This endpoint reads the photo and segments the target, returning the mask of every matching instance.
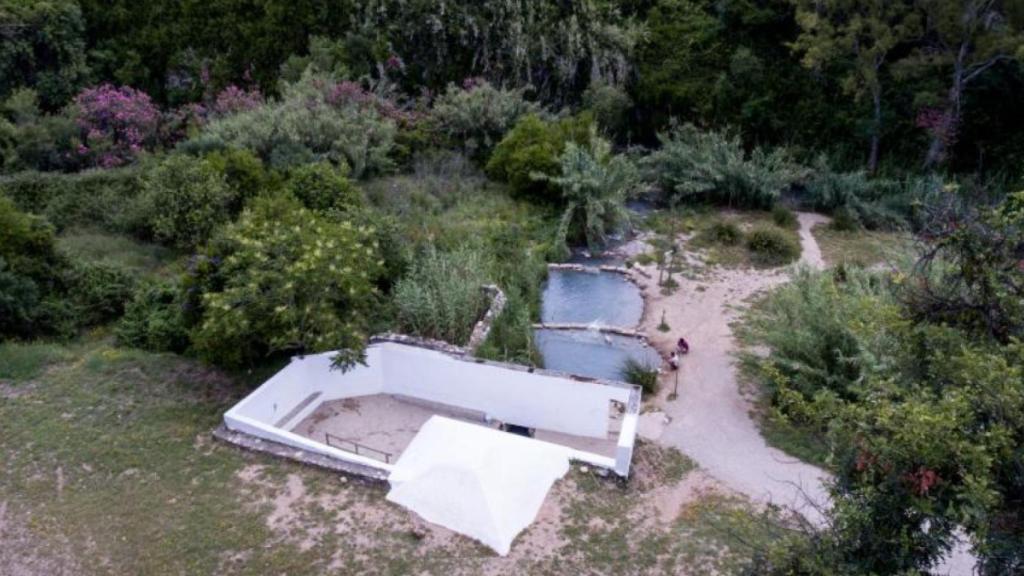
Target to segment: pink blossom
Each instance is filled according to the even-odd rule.
[[[404,69],[404,63],[398,55],[392,54],[386,59],[385,65],[388,70],[399,70]]]
[[[86,89],[76,96],[76,124],[80,130],[82,142],[77,149],[85,160],[104,167],[118,166],[131,161],[143,150],[154,145],[160,121],[160,113],[147,94],[128,87],[117,87],[106,84]]]
[[[258,107],[264,103],[264,97],[257,88],[250,91],[240,88],[234,85],[230,85],[218,94],[212,107],[212,111],[218,115],[226,115],[253,109]]]

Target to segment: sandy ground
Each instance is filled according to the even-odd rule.
[[[698,279],[679,277],[680,288],[669,295],[663,295],[656,283],[657,273],[647,269],[649,279],[640,274],[635,276],[644,291],[647,304],[641,328],[648,334],[653,345],[666,356],[673,349],[677,338],[683,335],[691,345],[691,352],[683,359],[678,375],[678,398],[668,402],[667,395],[673,390],[676,373],[663,374],[660,398],[656,400],[670,420],[661,432],[657,442],[677,448],[696,460],[709,474],[731,489],[744,494],[758,502],[781,505],[802,512],[811,522],[822,522],[820,510],[829,501],[823,486],[826,473],[767,445],[750,415],[752,405],[740,393],[734,355],[736,344],[730,326],[751,296],[787,281],[786,272],[776,270],[733,270],[715,269]],[[811,266],[822,267],[821,253],[808,228],[826,219],[822,216],[800,213],[802,262]],[[671,331],[664,333],[657,330],[663,310]]]
[[[326,432],[332,435],[331,443],[346,451],[355,449],[347,440],[358,443],[366,456],[382,461],[387,454],[389,462],[394,463],[427,421],[435,414],[477,425],[496,428],[498,422],[484,423],[483,413],[440,404],[418,402],[404,397],[379,394],[325,402],[293,428],[292,432],[320,442],[326,442]],[[621,425],[621,415],[613,412],[609,418],[609,434],[607,438],[591,438],[538,429],[534,431],[536,439],[614,458]]]
[[[30,515],[18,515],[9,509],[7,502],[0,500],[0,574],[7,576],[32,576],[44,574],[48,576],[72,576],[82,573],[70,544],[60,537],[44,541],[38,538],[31,529],[32,520]]]
[[[678,336],[684,336],[691,345],[691,352],[683,358],[678,373],[678,398],[669,402],[667,398],[675,383],[676,372],[662,375],[660,396],[654,401],[670,420],[657,433],[656,441],[664,445],[676,447],[692,458],[717,481],[757,502],[780,505],[799,512],[810,521],[820,525],[824,520],[823,512],[830,504],[824,484],[829,477],[825,471],[787,455],[766,443],[751,416],[752,404],[740,392],[735,355],[737,345],[730,324],[737,319],[751,297],[789,280],[786,270],[727,270],[718,268],[697,279],[679,277],[680,288],[670,295],[663,295],[656,283],[657,274],[652,265],[644,274],[633,275],[644,291],[646,306],[641,328],[656,348],[667,356],[674,347]],[[820,247],[811,232],[812,227],[830,221],[826,216],[800,212],[801,264],[821,269],[825,266]],[[942,574],[969,575],[975,562],[965,545],[960,545],[935,572]],[[657,330],[663,310],[670,329],[666,334]]]
[[[389,532],[407,533],[419,540],[420,553],[427,555],[458,555],[471,563],[476,573],[489,575],[520,574],[531,561],[555,558],[573,552],[562,549],[570,543],[564,533],[575,524],[568,511],[572,502],[586,497],[572,474],[555,483],[539,511],[537,518],[516,540],[509,555],[504,558],[448,529],[425,521],[402,507],[385,501],[372,491],[344,477],[337,483],[316,487],[308,485],[299,474],[291,473],[282,479],[272,474],[271,466],[252,464],[237,472],[238,490],[251,510],[267,510],[266,525],[275,542],[287,542],[306,552],[323,545],[331,533],[341,536],[351,546],[338,550],[328,568],[340,569],[366,556],[363,550],[379,545],[377,534]],[[663,482],[656,468],[662,457],[653,446],[641,447],[635,461],[634,476],[631,481],[630,504],[620,521],[631,523],[638,534],[655,534],[667,530],[688,507],[711,495],[731,496],[702,470],[691,470],[676,482]],[[236,572],[243,569],[248,559],[246,553],[227,552],[224,559],[224,572]],[[589,520],[604,527],[605,519],[595,517]],[[681,576],[689,572],[676,572]]]
[[[825,268],[825,262],[819,245],[812,233],[812,229],[819,224],[826,224],[831,220],[827,217],[819,214],[811,213],[798,213],[798,219],[800,226],[799,233],[802,251],[801,256],[801,263],[820,269]]]

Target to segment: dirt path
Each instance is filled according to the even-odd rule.
[[[798,213],[798,219],[800,226],[799,233],[802,250],[800,262],[804,264],[818,269],[822,269],[826,266],[822,253],[817,241],[812,234],[813,227],[819,224],[829,223],[830,219],[826,216],[814,213]]]
[[[685,336],[691,346],[691,352],[683,358],[679,372],[662,375],[660,395],[656,402],[671,420],[660,432],[656,442],[678,448],[699,463],[710,475],[730,489],[744,494],[758,502],[778,504],[799,512],[814,524],[820,524],[829,501],[824,485],[829,474],[767,445],[751,415],[752,405],[740,392],[734,355],[736,344],[731,325],[741,314],[751,296],[788,281],[786,271],[730,270],[717,269],[701,279],[679,278],[680,288],[666,297],[656,285],[657,272],[647,269],[650,278],[634,275],[645,293],[645,314],[640,329],[648,335],[652,344],[666,355],[674,348],[676,337]],[[802,264],[821,269],[825,266],[820,247],[810,231],[816,224],[828,222],[828,218],[819,214],[799,213]],[[939,574],[971,575],[976,562],[965,543],[961,542],[934,571]],[[667,400],[678,374],[678,399]],[[657,329],[663,313],[670,330],[664,334]]]
[[[666,354],[674,347],[676,337],[685,336],[692,346],[691,352],[682,361],[680,371],[663,375],[661,396],[658,402],[671,419],[657,441],[678,448],[693,458],[714,477],[730,488],[761,502],[782,505],[801,512],[811,521],[820,522],[822,517],[818,508],[827,504],[827,495],[823,487],[825,472],[768,446],[750,415],[751,404],[739,391],[734,354],[736,343],[730,326],[752,295],[785,282],[788,276],[781,271],[734,270],[717,269],[699,280],[680,278],[680,288],[671,295],[662,295],[654,280],[639,277],[647,302],[645,317],[641,327],[659,350]],[[800,213],[802,259],[807,265],[822,267],[821,252],[808,228],[826,220],[823,216]],[[666,334],[657,330],[663,310],[670,329]],[[667,401],[667,394],[672,391],[677,374],[679,391],[677,400]]]

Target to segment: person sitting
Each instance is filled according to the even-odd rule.
[[[688,342],[682,337],[680,337],[677,342],[677,349],[680,354],[687,354],[690,349]]]

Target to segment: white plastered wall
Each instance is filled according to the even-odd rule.
[[[581,436],[604,438],[608,435],[610,401],[628,402],[630,389],[571,380],[560,377],[509,369],[489,364],[461,360],[436,351],[393,343],[381,343],[384,377],[384,393],[402,395],[481,411],[502,422]]]
[[[572,380],[567,378],[457,358],[443,352],[386,340],[372,345],[367,349],[367,363],[346,372],[331,369],[332,352],[298,357],[225,414],[225,424],[231,429],[307,451],[383,470],[390,471],[390,466],[374,459],[340,450],[291,432],[291,428],[308,416],[323,402],[372,394],[396,394],[481,411],[504,422],[580,436],[603,438],[608,434],[610,402],[614,400],[628,404],[632,390],[626,387]],[[574,449],[574,459],[615,470],[620,475],[627,475],[634,441],[636,415],[626,413],[615,459]],[[294,409],[315,394],[316,398],[298,410]]]

